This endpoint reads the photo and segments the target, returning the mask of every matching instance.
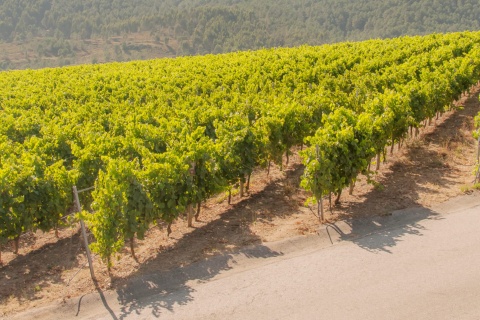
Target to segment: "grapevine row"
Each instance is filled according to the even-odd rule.
[[[95,185],[95,190],[81,199],[86,210],[82,213],[96,239],[91,247],[110,265],[112,255],[122,247],[125,241],[143,237],[149,226],[159,220],[170,223],[189,207],[199,203],[239,182],[243,186],[256,166],[268,167],[271,161],[282,165],[282,158],[294,145],[307,144],[303,157],[306,168],[302,184],[317,200],[329,192],[339,193],[361,173],[366,171],[371,158],[405,136],[409,127],[418,127],[421,121],[448,107],[463,92],[480,79],[480,33],[465,32],[442,35],[434,35],[290,49],[274,49],[209,56],[9,72],[0,73],[0,177],[0,240],[17,239],[21,233],[31,230],[50,230],[58,227],[72,205],[71,187],[88,188]]]

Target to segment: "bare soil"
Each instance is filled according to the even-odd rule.
[[[303,169],[297,149],[284,172],[273,166],[269,176],[265,170],[258,170],[253,175],[249,194],[244,199],[235,194],[232,204],[228,205],[226,195],[219,195],[203,204],[199,222],[194,222],[194,228],[187,228],[186,217],[180,217],[172,226],[173,233],[168,238],[165,226],[154,226],[148,232],[145,240],[137,241],[135,249],[138,261],[132,258],[127,247],[118,255],[109,277],[105,266],[98,257],[94,257],[94,267],[101,291],[121,288],[128,280],[144,275],[160,272],[187,265],[220,253],[233,252],[245,246],[316,233],[321,223],[315,215],[316,208],[304,206],[309,195],[298,187]],[[364,176],[357,181],[353,196],[344,189],[341,205],[330,210],[325,200],[326,217],[330,221],[355,217],[390,214],[394,210],[418,206],[431,207],[469,190],[472,183],[477,151],[476,142],[472,137],[473,123],[472,118],[480,109],[478,94],[480,86],[476,86],[472,96],[463,98],[456,104],[465,106],[456,111],[447,112],[439,119],[422,129],[419,136],[407,139],[400,150],[396,144],[394,154],[387,153],[387,160],[372,178],[376,183],[368,185]],[[53,232],[45,233],[26,234],[21,238],[19,254],[14,256],[10,244],[2,249],[3,265],[0,270],[0,317],[55,301],[61,303],[66,299],[95,291],[86,262],[78,225],[60,230],[58,240]]]

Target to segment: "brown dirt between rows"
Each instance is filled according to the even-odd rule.
[[[126,248],[116,257],[111,278],[107,274],[105,266],[98,257],[94,257],[94,266],[101,290],[120,289],[130,279],[187,265],[220,253],[233,252],[248,245],[274,241],[300,235],[315,234],[319,228],[319,221],[313,213],[316,208],[303,206],[308,194],[298,187],[303,169],[297,151],[283,173],[275,166],[268,177],[265,170],[259,170],[254,173],[249,195],[244,198],[234,197],[231,205],[227,204],[226,198],[223,194],[202,205],[201,221],[195,223],[195,228],[187,228],[185,217],[181,217],[172,225],[173,232],[168,238],[164,227],[152,227],[143,241],[137,241],[135,248],[138,262],[133,259]],[[479,85],[471,96],[462,98],[458,104],[466,106],[460,110],[448,112],[436,122],[422,130],[419,137],[408,139],[400,151],[396,145],[393,156],[388,152],[388,160],[374,177],[375,185],[367,184],[364,177],[358,180],[352,197],[345,190],[340,207],[333,207],[333,212],[326,211],[329,222],[355,217],[389,214],[393,210],[418,206],[430,207],[462,193],[465,186],[471,185],[477,150],[475,141],[472,137],[473,123],[472,118],[480,109],[478,97]],[[18,256],[13,254],[10,246],[2,248],[3,265],[0,270],[1,281],[0,292],[0,317],[56,301],[61,304],[64,299],[95,291],[87,266],[78,226],[61,229],[57,240],[53,232],[29,234],[22,237]]]

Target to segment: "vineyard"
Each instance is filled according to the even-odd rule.
[[[68,217],[74,210],[72,189],[93,190],[79,195],[84,210],[72,219],[84,218],[95,239],[90,247],[111,267],[113,255],[130,242],[133,254],[134,238],[142,239],[151,225],[164,223],[168,226],[183,212],[188,211],[188,224],[192,226],[194,207],[198,218],[201,203],[222,192],[230,193],[237,184],[241,195],[249,189],[250,176],[256,167],[270,168],[271,162],[282,166],[284,155],[288,162],[293,147],[300,147],[305,170],[301,185],[312,194],[310,201],[318,204],[320,218],[323,213],[323,198],[335,196],[338,203],[344,188],[353,187],[359,174],[369,175],[385,155],[387,147],[402,142],[408,134],[414,135],[422,125],[452,107],[452,102],[480,80],[480,32],[464,32],[311,47],[286,48],[193,57],[0,73],[0,203],[0,244],[10,240],[18,244],[19,236],[28,231],[57,229],[68,222]]]

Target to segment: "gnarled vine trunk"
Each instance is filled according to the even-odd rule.
[[[342,192],[342,189],[340,189],[337,194],[337,198],[336,198],[334,203],[336,204],[334,205],[338,205],[340,204],[340,200]]]
[[[131,254],[134,260],[137,261],[138,261],[138,260],[135,254],[134,245],[135,244],[134,237],[132,237],[129,239],[130,245]]]
[[[195,216],[195,221],[199,221],[199,217],[201,210],[201,202],[200,202],[198,203],[197,204],[197,210]]]
[[[14,254],[18,254],[19,246],[19,241],[20,237],[18,236],[14,238],[13,241],[14,250]]]
[[[250,173],[247,178],[246,191],[248,194],[249,192],[250,186],[251,174],[252,173]]]

